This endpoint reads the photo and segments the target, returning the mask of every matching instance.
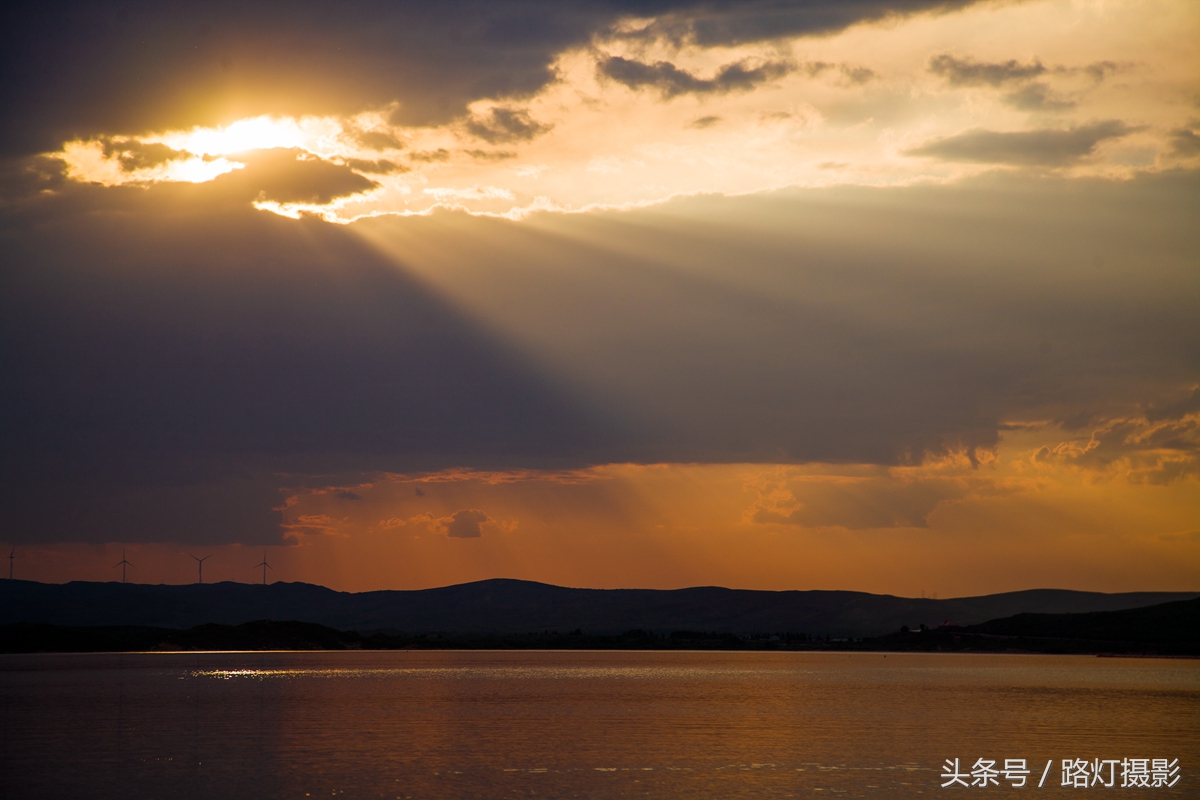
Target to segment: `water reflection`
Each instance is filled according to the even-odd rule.
[[[1024,757],[1037,766],[1049,758],[1170,757],[1182,760],[1184,779],[1171,791],[1155,790],[1154,796],[1187,796],[1200,756],[1200,665],[1193,661],[994,656],[798,653],[445,652],[201,653],[5,657],[0,672],[0,774],[8,796],[321,797],[476,797],[523,796],[778,797],[825,792],[851,797],[906,797],[938,792],[943,759]],[[1046,796],[1072,791],[1048,786]]]

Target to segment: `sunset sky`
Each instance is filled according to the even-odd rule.
[[[1200,5],[1182,0],[579,2],[449,0],[437,3],[48,3],[2,12],[0,156],[0,537],[20,579],[117,581],[123,551],[132,582],[195,581],[198,555],[207,580],[255,581],[265,551],[273,580],[308,581],[346,590],[421,588],[501,576],[588,587],[839,589],[948,597],[1042,587],[1107,591],[1200,590]]]

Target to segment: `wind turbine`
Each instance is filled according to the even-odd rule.
[[[126,560],[125,552],[125,548],[122,549],[122,560],[112,567],[114,569],[118,566],[122,567],[122,583],[126,584],[126,566],[135,566]]]
[[[15,558],[15,544],[14,544],[11,551],[9,556],[10,564],[10,571],[9,580],[13,580],[13,562]]]
[[[263,586],[267,585],[267,581],[266,570],[272,568],[269,564],[266,559],[266,552],[264,549],[264,554],[263,561],[259,565],[255,565],[253,568],[263,567]]]
[[[197,557],[189,553],[190,556],[198,562],[198,583],[202,585],[202,567],[203,561],[211,557],[211,554],[206,556],[202,558]]]

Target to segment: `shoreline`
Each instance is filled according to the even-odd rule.
[[[748,635],[721,633],[629,631],[619,634],[564,633],[549,631],[512,634],[393,633],[345,631],[312,623],[262,620],[241,625],[206,624],[187,629],[134,626],[62,626],[40,623],[18,623],[0,626],[0,654],[44,654],[373,651],[597,651],[656,652],[812,652],[901,654],[916,653],[955,653],[1037,655],[1073,655],[1119,658],[1200,658],[1200,645],[1185,641],[1127,641],[987,634],[956,628],[896,633],[853,641],[835,641],[793,633]]]

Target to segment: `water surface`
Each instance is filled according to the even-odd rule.
[[[1189,660],[950,654],[821,653],[388,651],[377,652],[30,655],[0,657],[0,797],[347,798],[639,797],[712,798],[977,796],[979,788],[941,788],[944,761],[957,757],[966,772],[979,759],[1025,758],[1033,775],[1023,790],[1002,782],[990,795],[1197,797],[1200,757],[1200,662]],[[1181,780],[1171,789],[1071,789],[1060,787],[1061,759],[1161,758],[1179,759]],[[1056,760],[1042,789],[1035,788],[1048,759]]]

